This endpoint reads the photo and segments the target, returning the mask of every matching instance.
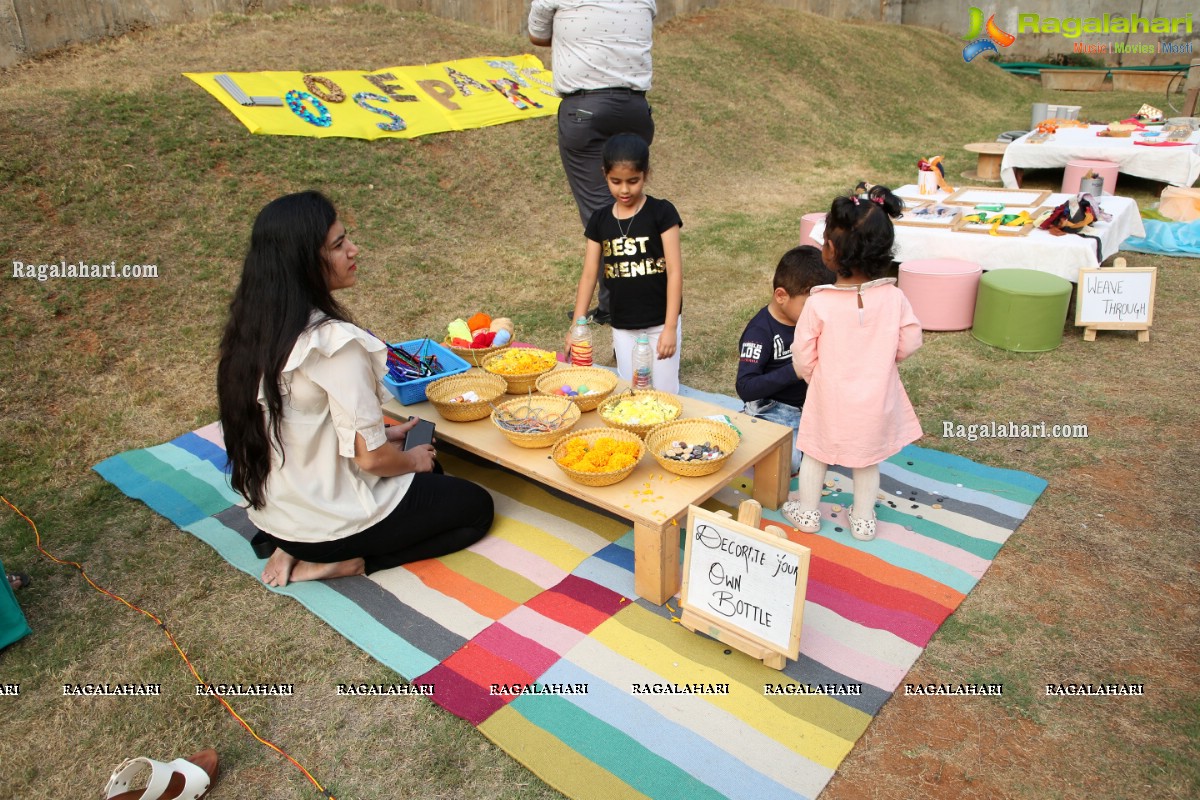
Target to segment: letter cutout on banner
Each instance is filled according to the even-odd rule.
[[[418,85],[431,97],[436,100],[449,110],[454,111],[459,110],[460,106],[449,99],[455,95],[454,89],[448,84],[442,81],[436,80],[423,80],[418,82]]]
[[[374,139],[384,137],[409,138],[453,130],[464,130],[557,114],[559,99],[550,88],[552,76],[533,55],[504,58],[479,57],[418,66],[390,66],[369,71],[363,70],[228,73],[224,72],[184,73],[191,80],[208,92],[253,133],[285,135]],[[245,102],[248,97],[283,99],[282,105]],[[392,103],[405,103],[402,114],[390,108]]]
[[[392,123],[376,123],[379,128],[386,131],[404,131],[407,126],[405,120],[398,115],[388,110],[374,107],[366,101],[372,101],[384,103],[390,102],[388,97],[370,92],[361,92],[355,94],[353,98],[354,102],[363,109],[391,118]]]
[[[378,74],[363,74],[363,78],[368,81],[385,94],[392,100],[398,102],[414,102],[418,101],[417,96],[413,95],[401,94],[398,90],[404,88],[397,84],[392,84],[387,82],[397,80],[395,76],[390,71]]]
[[[493,90],[490,87],[451,67],[448,66],[444,69],[456,88],[464,97],[468,97],[472,94],[471,89],[476,88],[484,92],[489,92]]]
[[[307,91],[322,101],[334,104],[344,102],[346,98],[344,91],[333,81],[323,76],[310,74],[304,76],[303,81]]]
[[[518,109],[525,110],[531,107],[541,108],[539,104],[531,100],[525,96],[519,91],[521,87],[513,80],[506,78],[489,81],[500,93],[511,101]]]

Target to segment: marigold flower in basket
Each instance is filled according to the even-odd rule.
[[[525,375],[544,372],[555,367],[557,363],[557,356],[552,352],[531,348],[511,348],[491,358],[486,363],[486,369],[497,374],[506,375]]]
[[[565,444],[564,451],[557,460],[560,465],[580,472],[591,473],[615,472],[631,466],[637,462],[640,448],[636,443],[625,441],[617,441],[608,437],[599,437],[591,447],[584,438],[572,439]]]

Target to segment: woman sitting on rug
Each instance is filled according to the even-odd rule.
[[[493,500],[486,490],[474,483],[442,474],[432,444],[404,450],[405,436],[417,420],[386,428],[380,403],[388,397],[379,380],[386,371],[386,345],[356,325],[332,293],[356,285],[358,248],[352,243],[332,204],[321,194],[310,191],[277,198],[259,212],[221,344],[218,371],[219,408],[234,487],[248,502],[248,516],[261,532],[255,542],[276,546],[261,576],[268,585],[362,574],[457,551],[483,538],[493,522]]]

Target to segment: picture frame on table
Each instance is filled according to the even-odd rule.
[[[989,222],[974,222],[969,220],[973,213],[963,213],[950,230],[971,233],[1011,237],[1026,236],[1034,229],[1039,218],[1050,209],[1046,207],[1039,207],[1035,209],[1020,208],[1006,209],[998,212],[987,212]],[[995,220],[999,217],[1016,213],[1026,213],[1028,217],[1027,221],[1020,226],[1006,225],[995,226]]]
[[[940,202],[947,205],[975,206],[980,205],[1001,204],[1006,207],[1025,208],[1037,208],[1042,206],[1052,193],[1048,190],[1028,189],[1011,189],[988,187],[961,187]]]
[[[928,203],[911,209],[906,208],[901,217],[893,220],[893,225],[931,228],[952,229],[953,225],[961,216],[964,208],[956,206],[949,206],[938,203]]]

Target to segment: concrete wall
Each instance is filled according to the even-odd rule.
[[[1000,49],[1001,56],[1008,60],[1047,61],[1057,56],[1073,53],[1076,43],[1086,48],[1104,46],[1111,51],[1113,44],[1144,44],[1158,47],[1160,42],[1168,43],[1171,47],[1190,48],[1191,52],[1162,52],[1151,55],[1090,52],[1086,54],[1110,66],[1127,66],[1187,63],[1200,55],[1200,6],[1193,0],[1039,0],[1023,0],[1019,2],[994,2],[948,3],[943,0],[903,0],[902,23],[935,28],[958,39],[968,33],[969,9],[972,5],[981,9],[986,17],[994,14],[997,25],[1004,31],[1017,37],[1010,47]],[[1192,34],[1184,33],[1182,26],[1176,35],[1153,33],[1119,34],[1087,33],[1071,38],[1055,33],[1032,33],[1029,25],[1021,31],[1020,18],[1030,14],[1048,17],[1095,18],[1136,15],[1146,18],[1184,18],[1192,14]]]
[[[1075,42],[1089,44],[1122,41],[1157,45],[1159,40],[1191,45],[1192,52],[1151,55],[1092,55],[1113,66],[1186,62],[1200,54],[1200,10],[1194,0],[1040,0],[1013,2],[946,2],[942,0],[767,0],[771,5],[842,19],[871,20],[931,27],[957,38],[967,34],[971,4],[981,8],[987,16],[994,13],[1000,28],[1018,37],[1011,47],[1002,49],[1003,57],[1032,61],[1070,52]],[[200,20],[217,13],[245,13],[277,10],[291,4],[291,0],[0,0],[0,67],[70,44],[121,34],[138,28]],[[1056,34],[1018,33],[1018,14],[1085,17],[1135,13],[1145,17],[1182,17],[1194,10],[1197,17],[1191,36],[1161,36],[1157,34],[1085,35],[1071,40]],[[372,0],[373,4],[400,11],[417,11],[511,33],[524,31],[529,0]],[[659,21],[719,4],[719,0],[658,0]],[[309,6],[354,5],[357,0],[305,0]]]

